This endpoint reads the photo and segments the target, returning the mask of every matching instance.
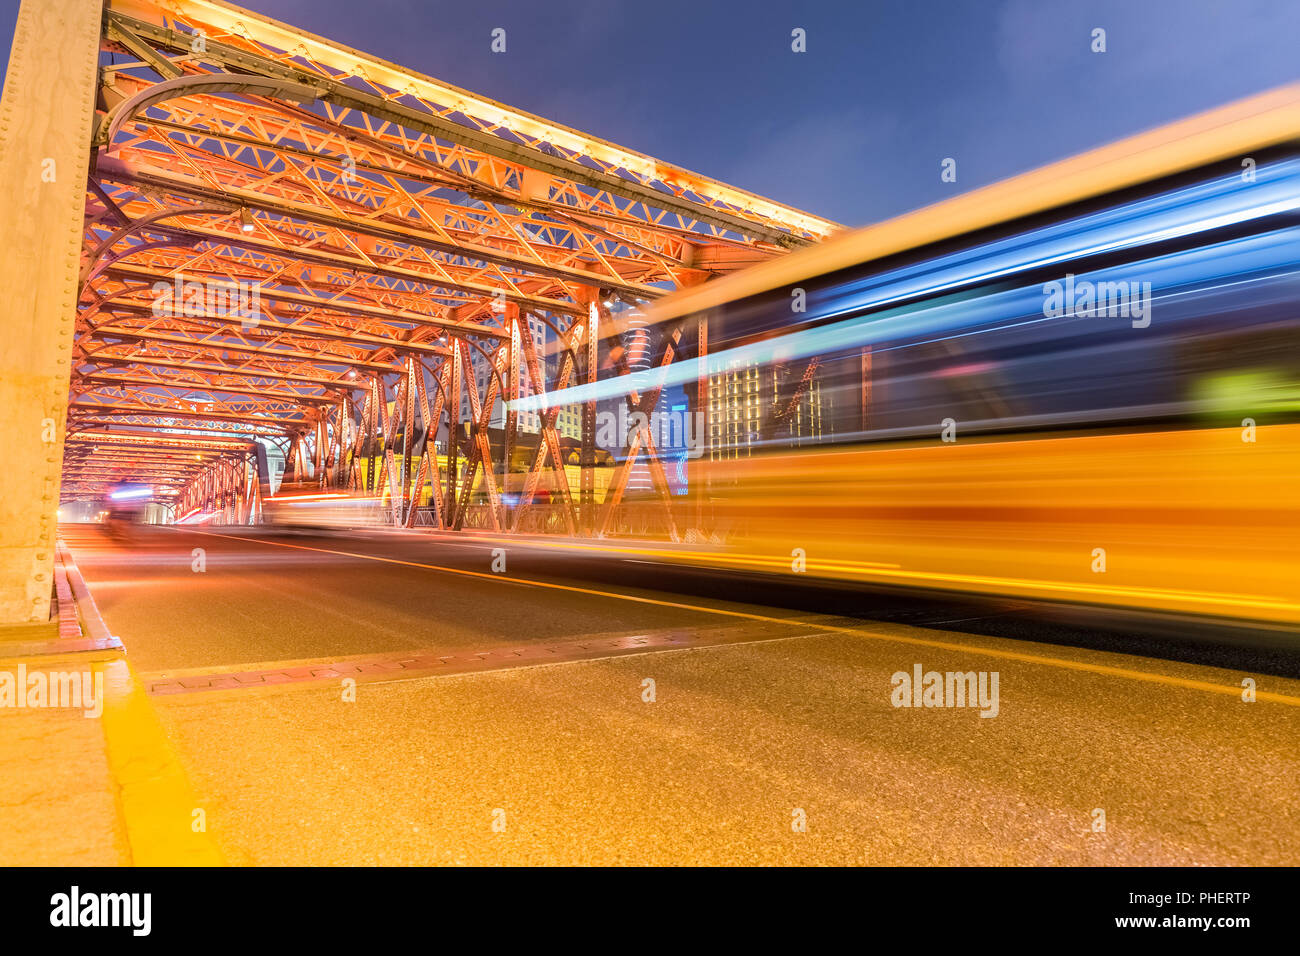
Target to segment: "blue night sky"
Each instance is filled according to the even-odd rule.
[[[986,2],[732,0],[728,3],[672,0],[647,5],[601,0],[516,0],[472,3],[400,0],[248,0],[245,6],[512,105],[846,224],[876,221],[1213,106],[1294,80],[1300,75],[1300,4],[1290,0],[1088,0],[990,0]],[[18,2],[0,0],[0,48],[7,59]],[[956,185],[940,182],[940,161],[949,155],[958,161]],[[1107,30],[1107,53],[1090,53],[1090,33],[1097,26]],[[507,29],[507,53],[490,52],[491,30]],[[791,52],[791,29],[806,29],[808,52]]]

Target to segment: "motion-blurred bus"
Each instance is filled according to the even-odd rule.
[[[322,487],[317,481],[282,482],[275,494],[266,496],[262,502],[262,522],[273,527],[293,529],[347,529],[377,526],[384,522],[380,500],[376,497]]]
[[[154,489],[150,485],[137,482],[117,482],[109,489],[100,512],[105,529],[110,536],[121,539],[129,536],[134,525],[143,523],[151,501],[154,497]]]
[[[1286,625],[1300,623],[1300,87],[1292,86],[1118,143],[669,296],[644,308],[639,318],[662,333],[708,318],[708,355],[686,356],[656,375],[620,379],[555,394],[552,402],[603,399],[659,381],[694,388],[708,412],[707,451],[691,478],[719,546],[673,560],[882,584],[1196,614]]]

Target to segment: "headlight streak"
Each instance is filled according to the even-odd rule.
[[[1052,318],[1042,315],[1042,289],[1038,285],[980,295],[964,294],[939,304],[901,307],[809,329],[711,354],[705,362],[696,357],[667,366],[519,400],[509,406],[519,410],[542,410],[553,406],[620,396],[631,391],[685,384],[722,371],[733,364],[764,364],[817,355],[823,356],[869,345],[882,351],[1045,322],[1102,322],[1106,319]],[[1123,268],[1080,273],[1076,279],[1095,281],[1138,273],[1150,281],[1162,298],[1190,284],[1246,274],[1258,281],[1269,276],[1293,277],[1300,262],[1300,229],[1290,228],[1127,264]],[[998,321],[1016,315],[1017,321]]]

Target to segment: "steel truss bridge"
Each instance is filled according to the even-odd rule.
[[[610,533],[635,463],[647,461],[668,534],[680,535],[653,437],[626,447],[599,502],[596,493],[596,404],[582,404],[578,487],[571,487],[553,408],[543,413],[521,463],[519,413],[510,409],[493,442],[488,431],[495,405],[629,371],[627,350],[606,334],[612,313],[825,237],[835,224],[484,98],[216,0],[107,0],[99,20],[76,302],[61,500],[96,499],[122,478],[149,482],[178,512],[219,511],[219,521],[256,522],[267,483],[264,438],[282,449],[286,480],[374,495],[391,524],[519,530],[544,487],[547,510],[570,535]],[[682,324],[667,330],[648,359],[655,367],[707,351],[707,330]],[[19,31],[55,17],[50,4],[28,4]],[[99,15],[99,3],[59,1],[64,16]],[[540,356],[529,321],[545,326],[555,354]],[[632,408],[654,409],[656,391],[632,397]],[[435,491],[420,508],[426,481]]]

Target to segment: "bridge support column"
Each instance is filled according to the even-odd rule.
[[[582,431],[580,489],[582,514],[581,521],[583,534],[594,537],[596,529],[595,465],[597,402],[593,397],[582,404]],[[588,304],[587,328],[583,341],[585,355],[581,365],[584,384],[594,387],[598,380],[599,362],[599,311],[594,297]]]
[[[688,460],[689,501],[693,502],[693,528],[698,538],[703,540],[708,519],[708,478],[713,456],[711,443],[709,355],[708,316],[706,311],[696,318],[696,356],[699,361],[700,374],[693,389],[687,389],[688,411],[691,418],[686,434],[695,436],[697,448],[687,450],[696,457]]]
[[[102,0],[23,0],[17,21],[0,108],[0,285],[6,304],[0,312],[0,443],[7,455],[4,490],[0,497],[0,624],[42,623],[48,619],[79,271],[102,13]]]
[[[597,403],[593,398],[581,403],[581,431],[579,497],[579,531],[584,536],[595,536],[597,513],[595,495],[595,462],[597,419]],[[577,302],[588,310],[586,317],[573,320],[586,322],[573,373],[574,384],[594,386],[598,377],[599,333],[599,288],[580,285],[576,296]]]
[[[518,436],[518,411],[511,406],[521,398],[520,381],[520,372],[522,357],[521,326],[522,320],[518,304],[509,303],[506,314],[510,333],[506,365],[504,402],[506,409],[504,428],[502,478],[501,485],[503,500],[502,512],[507,528],[513,527],[514,515],[517,510],[517,493],[512,471]],[[531,330],[525,330],[523,334],[531,334]]]

